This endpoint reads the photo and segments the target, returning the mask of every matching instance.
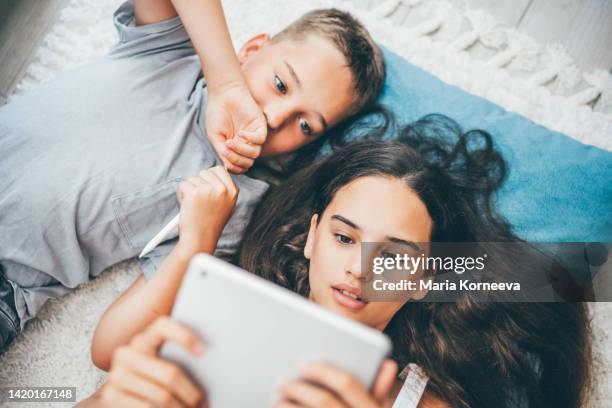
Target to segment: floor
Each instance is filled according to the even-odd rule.
[[[564,46],[582,70],[602,69],[612,72],[612,9],[612,0],[468,0],[467,4],[475,8],[483,9],[505,24],[514,27],[528,34],[543,44],[547,43],[556,42]]]
[[[528,34],[542,44],[556,42],[564,46],[582,70],[603,69],[612,73],[612,0],[446,0],[453,3],[462,4],[470,8],[484,10],[493,16],[499,21],[507,26],[514,27]],[[403,1],[394,15],[408,17],[410,1]],[[369,8],[381,2],[377,0],[352,0]]]
[[[529,34],[541,43],[555,42],[562,43],[582,70],[603,69],[612,72],[612,0],[448,0],[455,2],[462,2],[470,7],[482,9],[488,12],[505,24],[519,29]],[[24,73],[27,66],[39,44],[57,17],[62,6],[68,0],[0,0],[0,104],[4,103]],[[353,1],[371,7],[380,2],[376,0],[355,0]],[[408,6],[401,4],[406,10],[395,14],[405,16],[409,13]]]
[[[0,104],[4,103],[25,72],[28,65],[45,34],[50,28],[56,19],[65,0],[0,0]]]

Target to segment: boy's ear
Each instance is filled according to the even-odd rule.
[[[318,214],[314,214],[311,219],[310,226],[308,234],[306,243],[304,249],[304,257],[309,260],[311,256],[313,243],[317,225],[318,218]]]
[[[251,54],[260,50],[266,42],[267,43],[270,39],[270,35],[266,33],[262,33],[256,35],[247,41],[241,48],[238,53],[238,59],[241,65],[248,59]]]

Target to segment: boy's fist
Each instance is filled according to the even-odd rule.
[[[196,252],[203,252],[212,253],[223,230],[235,207],[238,195],[238,189],[227,171],[221,165],[202,171],[196,176],[191,177],[180,184],[177,194],[181,206],[179,226],[179,243],[183,246],[190,248]]]
[[[253,165],[254,161],[261,154],[261,145],[265,142],[267,134],[267,123],[263,113],[252,97],[247,87],[243,85],[229,85],[214,90],[210,89],[206,106],[206,116],[205,120],[207,135],[209,140],[229,171],[236,173],[244,173]]]

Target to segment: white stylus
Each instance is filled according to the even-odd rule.
[[[174,231],[178,228],[179,224],[179,218],[180,214],[178,214],[165,226],[147,243],[142,251],[139,256],[141,258],[149,253],[162,242],[169,238]],[[224,162],[224,167],[227,172],[227,167]]]
[[[179,222],[179,218],[180,214],[178,214],[169,222],[147,243],[142,251],[138,257],[141,258],[150,252],[162,242],[169,238],[174,231],[178,228]]]

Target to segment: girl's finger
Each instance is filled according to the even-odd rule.
[[[102,394],[101,399],[101,405],[105,407],[123,407],[146,408],[150,408],[150,404],[134,395],[128,394],[130,393],[125,393],[116,388],[105,385],[106,388]]]
[[[310,383],[298,380],[289,382],[281,386],[279,390],[283,398],[296,403],[300,406],[309,407],[319,407],[340,408],[345,407],[343,403],[339,401],[337,397],[330,391]]]
[[[203,351],[203,344],[192,330],[166,316],[160,317],[142,333],[135,336],[131,342],[131,346],[136,350],[149,355],[156,355],[164,342],[168,340],[172,341],[182,346],[197,356],[201,355]]]
[[[109,377],[109,382],[115,387],[120,389],[129,394],[133,394],[140,399],[148,402],[157,407],[180,408],[184,406],[173,394],[170,390],[166,389],[158,383],[149,380],[145,377],[141,376],[127,368],[121,368],[112,371]]]
[[[239,139],[231,139],[226,141],[225,144],[229,149],[244,157],[252,159],[257,159],[261,152],[261,146],[247,143],[238,138]]]
[[[189,194],[197,187],[190,179],[187,179],[180,183],[180,184],[177,190],[177,198],[180,204],[182,205],[184,198]]]
[[[228,192],[233,195],[238,192],[238,188],[231,177],[227,170],[220,166],[216,166],[210,169],[219,179],[225,186]]]
[[[198,174],[198,176],[190,177],[189,179],[196,188],[199,188],[206,185],[207,184],[205,179],[201,176],[207,171],[205,169]]]
[[[386,359],[382,364],[380,368],[372,389],[372,394],[375,399],[379,402],[383,402],[389,394],[394,383],[396,378],[398,367],[396,362],[390,359]]]
[[[377,404],[370,395],[368,391],[357,379],[347,372],[332,366],[325,364],[315,363],[306,368],[303,374],[304,379],[313,382],[329,389],[339,396],[345,404],[351,407],[372,407]]]
[[[117,362],[113,361],[113,366],[117,365],[127,367],[137,375],[159,384],[169,391],[186,406],[194,406],[201,400],[203,396],[200,390],[185,374],[179,367],[174,364],[160,358],[133,352],[127,347],[121,349],[122,353],[118,357]]]
[[[281,400],[274,404],[273,408],[307,408],[302,405],[296,403],[290,402],[292,401]]]
[[[199,185],[197,181],[197,177],[190,177],[186,179],[182,182],[186,184],[186,186],[195,188],[196,187]]]
[[[228,171],[234,174],[241,174],[247,171],[245,169],[237,166],[230,162],[226,157],[222,157],[222,160],[227,171]]]
[[[221,166],[217,166],[200,173],[200,176],[204,182],[209,184],[211,187],[213,192],[218,192],[216,193],[222,192],[227,190],[225,184],[219,177],[215,172],[215,168],[222,168]]]

